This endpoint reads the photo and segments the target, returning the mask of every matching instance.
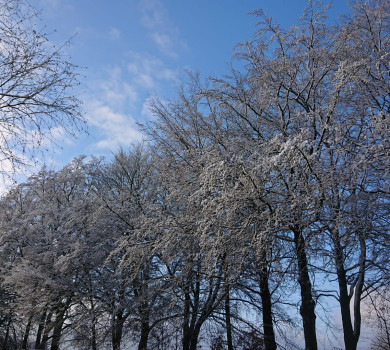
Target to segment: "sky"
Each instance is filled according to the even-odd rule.
[[[257,18],[249,13],[260,8],[283,26],[293,25],[301,15],[307,0],[192,0],[35,0],[34,5],[41,10],[40,17],[50,40],[58,46],[70,39],[70,45],[63,49],[72,63],[80,67],[82,85],[80,98],[88,125],[88,134],[80,134],[76,140],[65,134],[58,134],[59,147],[44,160],[50,167],[59,168],[80,154],[109,156],[121,147],[125,148],[144,139],[135,123],[148,121],[153,117],[147,107],[149,98],[156,95],[163,100],[175,97],[175,88],[186,70],[199,71],[202,77],[217,76],[227,73],[235,45],[251,39],[256,29]],[[347,10],[343,0],[338,0],[329,13],[330,19]]]

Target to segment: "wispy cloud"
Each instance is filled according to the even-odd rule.
[[[136,122],[144,118],[151,118],[150,112],[147,112],[146,102],[151,94],[158,93],[162,86],[172,85],[177,79],[177,71],[169,68],[163,61],[151,55],[132,52],[127,54],[125,63],[120,66],[116,66],[109,69],[92,84],[92,93],[85,100],[86,117],[96,140],[94,147],[104,151],[110,150],[114,151],[120,146],[128,146],[143,139],[143,135],[138,129]]]
[[[126,74],[121,67],[117,66],[106,71],[106,74],[99,81],[94,83],[93,90],[98,94],[100,99],[106,104],[112,107],[117,110],[127,108],[137,102],[138,98],[138,93],[135,87],[130,84],[124,77]]]
[[[148,99],[145,99],[143,104],[142,106],[142,110],[141,114],[148,119],[153,119],[154,117],[154,116],[151,110],[152,100],[151,98],[146,98]]]
[[[88,123],[94,131],[94,136],[97,140],[94,145],[97,149],[114,151],[120,146],[128,146],[133,143],[142,140],[142,135],[137,129],[136,122],[131,113],[136,107],[139,100],[139,94],[131,79],[129,79],[127,69],[119,66],[115,66],[107,70],[99,79],[94,81],[91,87],[92,94],[86,99],[85,107]]]
[[[159,82],[165,81],[166,82],[172,82],[176,80],[178,75],[177,71],[167,67],[164,62],[157,58],[152,56],[146,55],[142,55],[138,53],[132,53],[130,56],[130,61],[127,66],[128,72],[131,74],[133,82],[139,87],[149,90],[151,89],[154,90],[157,88]]]
[[[121,31],[117,28],[111,28],[109,31],[109,36],[111,40],[117,40],[121,38]]]
[[[180,37],[180,32],[178,28],[171,20],[168,12],[164,6],[161,0],[141,0],[139,6],[141,14],[141,22],[143,26],[149,30],[149,35],[161,52],[170,57],[177,57],[179,49],[187,47]]]
[[[97,100],[95,100],[90,102],[87,108],[87,117],[89,124],[97,127],[102,134],[99,141],[97,142],[95,146],[100,149],[115,151],[120,146],[129,146],[134,143],[142,140],[142,135],[138,130],[135,119],[132,116],[117,112],[110,107]]]

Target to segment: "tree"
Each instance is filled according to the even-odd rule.
[[[45,348],[49,341],[52,350],[58,350],[63,330],[69,315],[69,309],[76,300],[75,296],[80,294],[79,284],[87,277],[83,273],[86,269],[83,258],[78,255],[83,242],[82,237],[86,237],[85,221],[89,214],[87,210],[89,204],[85,200],[88,196],[85,179],[86,167],[81,156],[58,172],[47,171],[44,167],[38,174],[31,176],[27,182],[20,185],[3,198],[4,208],[2,212],[2,232],[1,239],[8,262],[4,267],[9,271],[4,278],[4,287],[15,295],[12,305],[14,313],[28,325],[24,336],[27,342],[31,326],[37,326],[35,348]],[[84,256],[88,255],[83,250]]]
[[[1,43],[0,62],[0,172],[3,176],[29,165],[30,159],[37,151],[47,147],[47,141],[55,141],[56,136],[64,132],[72,134],[81,128],[84,120],[81,114],[80,105],[75,89],[79,83],[78,78],[77,67],[70,62],[64,53],[64,46],[58,48],[52,45],[47,36],[40,26],[37,10],[26,1],[12,0],[1,0],[0,5],[0,39]]]
[[[319,1],[311,1],[298,25],[284,30],[260,11],[256,12],[261,21],[254,39],[241,45],[236,55],[239,60],[238,69],[232,68],[229,77],[210,79],[203,86],[196,77],[178,91],[178,99],[167,103],[155,103],[152,108],[157,117],[147,130],[166,158],[166,162],[180,174],[192,173],[195,179],[183,180],[199,184],[197,190],[188,190],[182,179],[178,179],[176,192],[183,188],[184,197],[197,198],[201,208],[196,217],[196,222],[204,223],[202,242],[206,242],[207,235],[214,238],[210,241],[215,248],[219,242],[212,235],[216,227],[222,227],[219,218],[225,218],[225,237],[238,237],[233,244],[235,251],[257,236],[245,236],[257,222],[259,229],[257,238],[267,250],[277,247],[290,254],[288,261],[300,290],[299,310],[302,319],[306,349],[317,349],[316,304],[321,298],[331,295],[338,299],[342,316],[345,347],[356,350],[361,328],[360,304],[362,299],[384,280],[385,269],[377,264],[386,258],[377,254],[386,250],[388,239],[389,165],[389,100],[390,92],[388,60],[389,52],[389,5],[387,1],[374,0],[366,2],[356,1],[351,16],[332,26],[326,18],[326,7]],[[325,275],[329,284],[335,274],[339,291],[324,291],[313,277]],[[284,265],[285,257],[274,264]],[[221,243],[215,251],[225,251]],[[268,256],[259,248],[258,256]],[[246,221],[248,230],[242,229]],[[206,243],[201,245],[212,251]],[[235,225],[242,230],[232,230]],[[250,205],[252,210],[243,211]]]

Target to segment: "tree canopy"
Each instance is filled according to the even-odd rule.
[[[115,153],[112,160],[78,157],[59,171],[42,170],[8,192],[0,201],[0,249],[1,286],[0,341],[11,349],[33,345],[37,348],[57,350],[66,339],[77,349],[119,349],[132,345],[139,349],[172,349],[195,350],[205,343],[215,350],[318,349],[324,333],[336,335],[326,346],[356,350],[361,339],[362,325],[370,320],[379,330],[371,348],[389,348],[388,308],[389,282],[390,124],[390,3],[385,0],[357,1],[352,4],[351,12],[332,24],[326,17],[326,5],[312,0],[297,25],[283,30],[261,11],[255,11],[260,23],[253,39],[238,46],[229,75],[204,79],[192,72],[178,90],[176,98],[170,101],[155,99],[151,106],[155,118],[141,127],[150,142]],[[342,321],[338,325],[333,312],[336,307]]]

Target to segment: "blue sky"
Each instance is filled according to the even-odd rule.
[[[125,147],[143,139],[136,126],[136,121],[142,122],[151,118],[147,108],[148,97],[156,95],[163,99],[174,97],[174,87],[180,77],[186,69],[199,70],[202,76],[220,75],[226,72],[235,44],[250,39],[256,29],[256,17],[248,14],[253,10],[261,8],[283,26],[294,24],[308,2],[304,0],[199,0],[193,1],[181,0],[37,0],[36,5],[42,10],[41,17],[51,40],[58,45],[72,37],[71,45],[65,49],[73,63],[81,67],[83,85],[81,98],[88,123],[89,135],[81,135],[76,140],[64,135],[59,135],[59,143],[63,149],[57,149],[55,155],[50,155],[46,161],[54,167],[61,166],[79,154],[94,155],[107,155],[121,147]],[[329,13],[330,17],[336,17],[338,13],[347,10],[343,0],[337,0],[336,4]]]

